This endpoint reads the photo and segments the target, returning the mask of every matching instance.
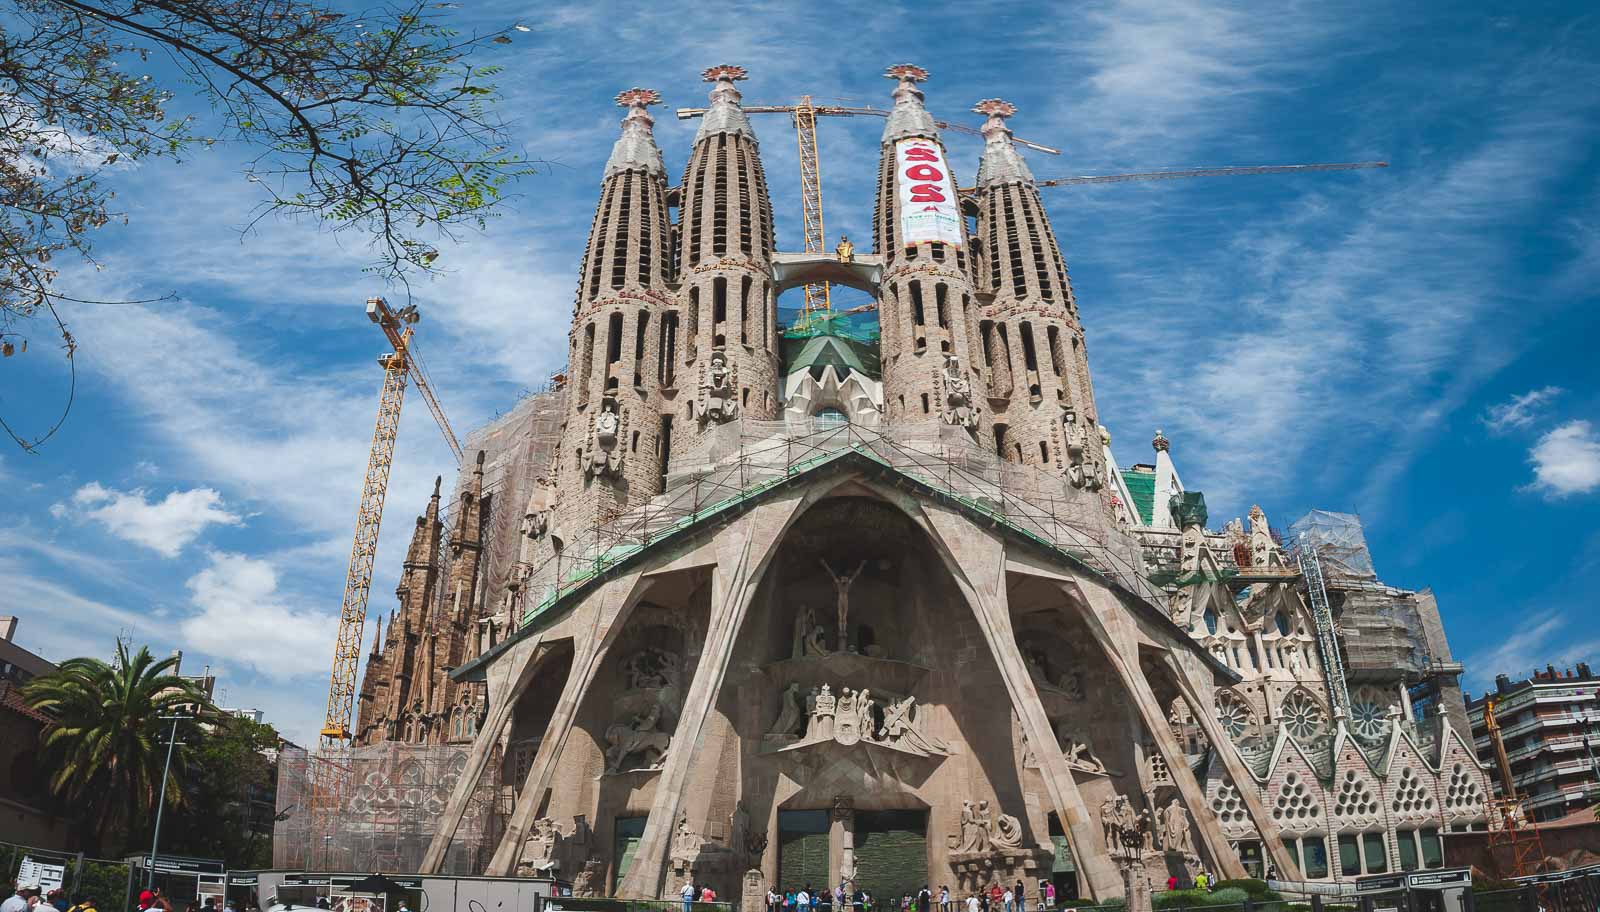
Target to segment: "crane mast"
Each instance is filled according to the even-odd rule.
[[[802,198],[805,253],[820,253],[824,250],[825,234],[823,219],[821,182],[816,139],[816,123],[817,109],[813,106],[810,96],[803,96],[800,104],[793,107],[793,120],[796,130],[799,156]],[[825,317],[831,309],[830,285],[825,283],[809,284],[804,287],[804,304],[800,319],[801,325],[809,325],[813,319]]]

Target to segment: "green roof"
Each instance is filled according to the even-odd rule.
[[[1147,526],[1153,522],[1153,508],[1155,489],[1155,477],[1154,473],[1124,469],[1123,479],[1133,502],[1132,506],[1143,524]]]
[[[802,367],[809,369],[813,377],[820,380],[825,368],[831,364],[841,379],[853,371],[874,379],[880,377],[880,363],[876,345],[836,335],[826,334],[802,338],[785,336],[781,341],[785,375],[790,374]]]

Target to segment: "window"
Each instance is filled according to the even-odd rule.
[[[1426,828],[1419,831],[1423,863],[1424,867],[1435,868],[1443,866],[1442,845],[1438,830],[1433,828]]]
[[[1363,846],[1366,864],[1366,872],[1370,874],[1379,874],[1387,872],[1387,855],[1384,836],[1383,832],[1371,832],[1362,834]]]
[[[815,416],[815,420],[817,428],[829,428],[842,426],[848,423],[848,417],[843,411],[832,407],[826,407],[819,410]]]
[[[1338,838],[1341,874],[1348,876],[1354,876],[1362,874],[1362,869],[1358,838],[1356,834],[1341,834]]]
[[[926,392],[921,395],[921,404],[923,413],[927,415],[930,411],[930,403],[929,396]]]
[[[1280,611],[1275,615],[1274,624],[1279,634],[1285,636],[1289,635],[1290,629],[1289,624],[1284,612]]]
[[[719,277],[713,281],[713,311],[712,322],[714,327],[727,319],[727,278]]]
[[[1319,836],[1306,836],[1302,841],[1303,845],[1304,863],[1302,871],[1308,878],[1317,879],[1327,877],[1329,873],[1329,862],[1325,837]]]
[[[1410,830],[1401,830],[1396,832],[1398,854],[1401,870],[1410,871],[1416,870],[1419,866],[1418,854],[1414,831]]]
[[[1203,621],[1209,634],[1214,635],[1217,633],[1218,625],[1218,618],[1213,608],[1208,605],[1203,616]]]

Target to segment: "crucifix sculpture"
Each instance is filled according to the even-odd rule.
[[[847,630],[847,623],[849,607],[849,589],[864,568],[866,561],[861,561],[854,572],[844,576],[835,573],[825,559],[819,561],[832,580],[836,588],[837,596],[838,651],[842,652],[846,651],[848,639]]]

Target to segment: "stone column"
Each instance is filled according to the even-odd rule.
[[[1030,744],[1044,746],[1056,743],[1055,735],[1013,635],[1006,593],[1006,557],[1003,544],[962,517],[929,506],[922,509],[945,564],[972,610],[998,668]],[[1092,898],[1103,900],[1118,892],[1118,875],[1105,852],[1102,839],[1077,786],[1070,767],[1059,750],[1037,749],[1040,771]]]
[[[654,581],[632,574],[609,581],[589,596],[584,617],[594,619],[583,636],[576,638],[576,650],[568,678],[535,756],[502,839],[484,872],[487,876],[508,876],[513,872],[522,843],[537,812],[573,725],[580,704],[624,621]]]
[[[421,873],[435,873],[443,862],[472,794],[476,789],[493,751],[510,720],[516,704],[525,691],[545,657],[538,653],[544,637],[536,633],[488,668],[490,715],[477,734],[465,768],[455,787],[419,868]]]
[[[855,825],[853,799],[842,797],[835,797],[830,817],[829,854],[829,866],[830,882],[825,886],[829,889],[848,879],[846,890],[853,890],[855,869],[854,838]]]
[[[696,666],[667,758],[656,780],[654,794],[646,825],[629,871],[617,890],[618,897],[653,900],[661,897],[673,827],[679,813],[691,763],[699,745],[704,727],[727,673],[737,635],[756,590],[789,520],[798,512],[804,501],[796,496],[759,505],[720,534],[714,543],[716,561],[712,576],[711,615],[704,649]]]
[[[1198,690],[1174,657],[1169,655],[1164,658],[1190,708],[1234,784],[1261,840],[1264,853],[1278,869],[1282,880],[1303,880],[1298,865],[1283,847],[1280,830],[1272,819],[1261,799],[1254,776],[1248,770],[1233,744],[1215,718],[1208,703],[1200,699]]]
[[[1109,662],[1132,697],[1158,751],[1168,767],[1170,776],[1190,814],[1211,859],[1219,867],[1226,878],[1242,878],[1246,876],[1245,869],[1206,804],[1203,790],[1195,779],[1181,748],[1167,726],[1165,716],[1141,670],[1133,666],[1121,651],[1100,611],[1119,612],[1126,610],[1112,593],[1097,589],[1084,591],[1090,607],[1083,614],[1085,622]],[[1152,801],[1148,802],[1153,815],[1157,810]],[[1130,910],[1134,900],[1129,896]]]

